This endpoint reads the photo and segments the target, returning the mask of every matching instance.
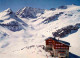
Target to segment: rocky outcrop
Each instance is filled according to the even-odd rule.
[[[43,14],[44,13],[44,9],[35,8],[29,7],[24,7],[24,8],[19,10],[19,11],[16,12],[17,15],[23,18],[36,18],[37,16],[36,17],[37,13],[39,13]]]
[[[0,41],[4,40],[5,38],[9,36],[8,34],[2,31],[0,31]]]
[[[62,14],[64,13],[62,12],[58,13],[60,14],[56,14],[44,20],[42,23],[46,23],[45,24],[59,19],[57,18]]]
[[[63,37],[68,36],[70,34],[77,32],[80,27],[80,23],[79,23],[75,25],[70,25],[57,30],[55,30],[57,31],[52,33],[53,35],[53,36],[62,38]]]
[[[59,6],[58,9],[67,9],[67,6]]]
[[[53,11],[57,9],[53,8],[49,9],[52,10],[53,10]]]
[[[1,26],[10,30],[14,32],[17,31],[19,31],[25,28],[23,28],[24,26],[27,27],[28,26],[25,22],[18,17],[9,7],[8,9],[2,12],[3,13],[5,14],[2,16],[1,15],[0,22],[0,26]],[[5,18],[5,19],[4,20],[4,18]]]
[[[16,21],[12,21],[6,24],[0,24],[0,26],[7,28],[12,31],[13,31],[13,32],[22,30],[24,28]]]

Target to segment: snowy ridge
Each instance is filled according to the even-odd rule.
[[[29,7],[25,7],[22,9],[18,10],[16,14],[21,17],[24,18],[28,18],[26,17],[32,18],[36,18],[38,13],[38,16],[42,14],[44,11],[44,9],[35,8]]]
[[[14,15],[12,16],[9,15],[9,13],[7,13],[4,11],[0,13],[0,24],[4,24],[3,23],[5,24],[15,21],[19,24],[19,26],[23,27],[25,29],[20,30],[16,32],[14,32],[2,26],[0,26],[0,33],[1,31],[0,35],[3,36],[3,34],[5,34],[7,35],[2,38],[0,38],[1,39],[0,44],[0,57],[7,58],[24,58],[22,57],[27,58],[48,58],[46,57],[50,58],[54,58],[55,57],[51,57],[49,53],[45,52],[46,51],[42,49],[43,44],[45,47],[45,40],[47,37],[51,37],[52,36],[53,38],[52,32],[56,32],[57,30],[61,30],[63,27],[70,26],[70,25],[73,26],[77,24],[78,28],[79,27],[75,33],[68,34],[68,36],[65,36],[62,38],[59,39],[62,40],[69,42],[71,47],[70,48],[70,58],[80,58],[80,51],[79,53],[80,47],[80,6],[70,5],[68,5],[66,9],[60,9],[56,8],[56,10],[45,10],[37,9],[29,7],[24,7],[26,8],[20,9],[17,13],[17,15],[16,15],[18,19],[16,19],[16,17]],[[42,21],[46,21],[47,22],[46,24]],[[9,11],[10,13],[10,9],[8,9]],[[29,12],[29,13],[26,12],[30,11]],[[27,24],[27,26],[24,25]],[[40,12],[37,12],[38,11]],[[59,14],[61,15],[58,15]],[[5,40],[2,40],[3,39]]]
[[[9,29],[9,30],[14,31],[18,31],[24,29],[22,26],[23,24],[23,26],[27,26],[27,24],[23,22],[20,18],[18,18],[14,12],[9,8],[8,9],[0,13],[0,26],[2,26]]]

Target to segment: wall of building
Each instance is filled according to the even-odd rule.
[[[60,42],[55,41],[51,39],[47,39],[49,40],[46,40],[46,49],[48,50],[52,49],[53,52],[55,57],[58,57],[59,51],[65,51],[65,56],[67,56],[67,58],[69,58],[69,46],[66,45]]]
[[[69,50],[67,49],[56,49],[52,48],[54,53],[54,56],[57,57],[58,57],[58,52],[61,51],[65,51],[66,53],[67,58],[69,58]]]

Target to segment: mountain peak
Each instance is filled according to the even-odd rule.
[[[63,6],[59,6],[58,9],[67,9],[67,6],[65,5],[61,5]]]
[[[6,10],[4,11],[8,12],[12,12],[13,11],[9,8]]]
[[[16,12],[17,15],[23,18],[28,18],[26,17],[31,18],[36,18],[38,16],[35,16],[39,13],[41,13],[41,15],[44,11],[44,9],[35,8],[29,7],[25,7],[21,9]]]
[[[54,8],[50,8],[50,10],[57,10]]]

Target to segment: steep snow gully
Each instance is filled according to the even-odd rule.
[[[45,40],[47,37],[51,37],[55,36],[56,37],[60,37],[59,40],[63,40],[69,42],[71,47],[70,48],[70,52],[69,54],[70,58],[80,58],[80,6],[72,5],[67,5],[65,6],[60,6],[60,7],[55,9],[53,8],[50,9],[50,10],[35,8],[29,7],[25,7],[19,10],[15,13],[9,8],[6,10],[2,12],[0,12],[0,58],[48,58],[46,57],[50,58],[54,58],[55,57],[51,57],[49,53],[42,49],[43,44],[45,47]]]

